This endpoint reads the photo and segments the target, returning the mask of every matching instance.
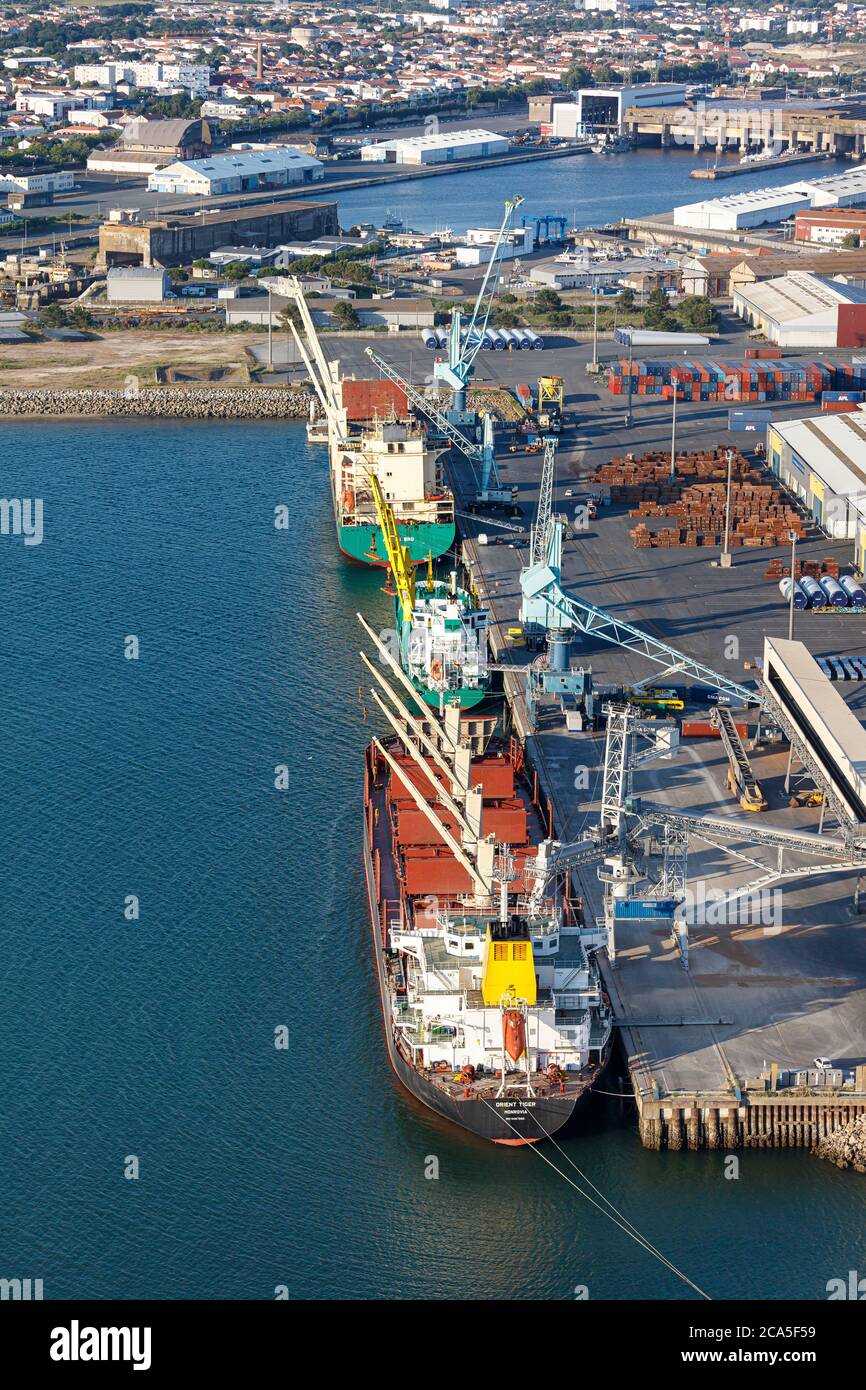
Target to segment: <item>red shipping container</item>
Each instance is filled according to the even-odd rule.
[[[681,721],[681,737],[694,737],[703,738],[720,737],[719,730],[708,720],[690,719]],[[749,736],[749,726],[744,722],[735,722],[735,728],[742,739]]]

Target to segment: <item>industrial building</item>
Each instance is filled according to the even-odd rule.
[[[171,281],[166,271],[157,267],[126,266],[109,269],[107,276],[107,303],[163,303],[171,294]]]
[[[25,174],[12,172],[0,174],[0,191],[18,191],[32,193],[52,193],[74,189],[74,173],[70,171],[51,171]]]
[[[866,560],[866,411],[858,411],[847,414],[823,414],[818,417],[773,423],[768,429],[767,458],[773,472],[790,491],[800,498],[816,522],[835,539],[855,539],[855,566],[862,574]]]
[[[674,208],[674,226],[719,231],[732,231],[785,221],[805,209],[847,207],[866,201],[866,169],[854,169],[843,174],[820,179],[808,179],[775,188],[763,188],[680,206]]]
[[[320,161],[290,146],[246,143],[232,145],[228,151],[199,160],[173,162],[152,174],[148,180],[148,191],[199,196],[217,196],[312,182],[323,177],[325,168]]]
[[[808,193],[793,184],[775,189],[764,188],[674,207],[674,226],[713,231],[733,231],[780,222],[792,217],[798,210],[811,208],[812,200]]]
[[[430,299],[383,299],[353,299],[351,303],[362,327],[381,327],[415,329],[433,327],[436,312]],[[233,326],[248,323],[255,326],[266,326],[269,318],[276,327],[279,323],[281,314],[295,301],[272,292],[270,300],[264,294],[226,303],[226,325]],[[310,301],[309,306],[315,326],[333,326],[332,316],[337,304],[346,302],[336,298],[319,298]]]
[[[105,266],[123,265],[166,266],[187,264],[227,245],[278,246],[288,242],[313,242],[322,235],[336,235],[339,231],[336,202],[287,201],[224,211],[205,212],[197,216],[177,217],[139,222],[105,222],[100,226],[98,264]]]
[[[455,247],[455,264],[460,267],[470,267],[488,263],[491,259],[499,234],[499,228],[471,228],[466,231],[466,245]],[[508,233],[500,249],[500,259],[506,260],[532,253],[534,243],[533,228],[529,225],[512,230]]]
[[[489,157],[506,153],[510,147],[510,141],[507,137],[481,129],[474,129],[395,139],[363,146],[361,152],[362,161],[383,162],[411,165],[428,165]]]
[[[618,87],[579,89],[574,102],[557,102],[552,109],[553,134],[554,138],[573,139],[589,130],[624,128],[625,111],[646,108],[678,107],[684,104],[687,90],[684,84],[647,83]]]
[[[784,347],[852,348],[866,347],[866,290],[841,283],[813,273],[794,271],[778,278],[738,287],[733,294],[733,310],[757,329],[771,342]]]
[[[147,120],[142,118],[131,122],[124,129],[117,143],[112,148],[95,150],[87,159],[87,171],[148,175],[176,160],[198,159],[208,153],[212,145],[212,132],[206,120]]]
[[[800,211],[795,216],[795,241],[828,245],[839,246],[850,236],[858,236],[861,242],[866,242],[866,210],[853,210],[826,209],[819,211]]]

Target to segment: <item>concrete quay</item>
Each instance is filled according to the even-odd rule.
[[[605,983],[613,1002],[632,1085],[641,1140],[647,1148],[813,1147],[866,1111],[866,919],[852,909],[854,875],[830,872],[766,889],[758,905],[724,921],[698,920],[690,928],[690,970],[685,971],[668,929],[657,922],[628,922],[618,925],[616,964],[600,954]],[[566,587],[747,684],[744,664],[760,657],[764,633],[786,636],[787,613],[776,586],[762,576],[772,550],[737,551],[730,571],[710,566],[714,551],[634,551],[624,509],[602,507],[592,528],[566,543],[563,568]],[[519,622],[519,575],[528,539],[503,531],[504,543],[478,545],[478,533],[498,534],[486,521],[465,518],[464,551],[480,595],[494,611],[493,644],[498,660],[515,668],[504,677],[512,716],[552,807],[557,838],[572,842],[598,817],[604,736],[567,732],[561,719],[543,720],[537,733],[529,728],[524,691],[526,652],[508,643],[507,628]],[[620,403],[611,411],[602,389],[587,419],[563,439],[559,452],[556,509],[569,512],[588,488],[588,465],[630,449],[637,453],[669,436],[669,420],[650,406],[636,406],[633,429],[624,430]],[[635,774],[633,792],[643,799],[695,814],[746,818],[725,787],[726,761],[717,740],[687,741],[674,760],[652,762]],[[745,840],[730,847],[750,859],[746,862],[692,837],[687,884],[696,895],[728,892],[775,866],[774,853]],[[817,831],[817,811],[790,807],[783,789],[786,752],[773,749],[754,754],[754,768],[770,805],[756,825]],[[571,665],[592,665],[595,683],[627,683],[651,674],[651,665],[614,646],[576,636]],[[831,626],[816,614],[798,616],[796,634],[814,651],[866,652],[866,626],[859,615]],[[681,412],[677,437],[684,452],[702,443],[743,444],[743,437],[726,434],[724,412],[696,405]],[[779,1072],[811,1068],[819,1056],[856,1075],[854,1090],[781,1089]],[[527,525],[536,503],[540,456],[504,454],[506,480],[517,485]],[[602,888],[591,866],[573,877],[589,921],[602,915]],[[850,561],[850,547],[817,535],[802,544],[801,559],[832,555]],[[586,388],[572,377],[581,397],[580,413],[586,414]],[[864,693],[855,686],[851,707],[864,706]],[[458,466],[456,481],[465,494],[469,480]]]

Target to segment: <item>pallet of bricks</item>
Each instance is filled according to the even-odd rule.
[[[829,576],[838,582],[840,575],[840,564],[834,557],[826,557],[822,560],[808,560],[804,561],[796,560],[794,570],[794,579],[798,580],[806,575],[819,581],[822,576]],[[769,562],[763,578],[778,582],[784,578],[790,577],[790,565],[786,565],[781,557],[774,557]]]
[[[609,485],[611,501],[629,504],[629,516],[639,521],[629,533],[636,548],[718,546],[724,539],[726,503],[727,451],[720,448],[713,451],[677,455],[675,477],[670,476],[670,456],[666,453],[647,453],[639,457],[614,458],[596,471],[596,481]],[[753,467],[741,454],[734,452],[731,467],[730,547],[769,547],[787,542],[791,531],[804,535],[803,519],[774,482]],[[651,530],[645,519],[666,517],[680,524]]]
[[[774,401],[807,402],[820,401],[825,393],[856,390],[859,385],[866,387],[866,364],[839,364],[825,361],[779,360],[720,361],[716,360],[675,361],[655,360],[621,360],[611,365],[608,385],[613,395],[628,394],[630,375],[632,396],[658,396],[671,401],[675,392],[679,401],[720,401],[759,402]]]

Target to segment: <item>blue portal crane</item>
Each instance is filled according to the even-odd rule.
[[[473,374],[475,361],[483,344],[498,283],[501,265],[515,213],[525,200],[521,196],[516,195],[505,202],[505,209],[501,224],[468,325],[463,329],[460,309],[453,310],[448,347],[448,361],[434,363],[434,377],[451,387],[454,393],[454,411],[463,411],[466,407],[466,388]]]

